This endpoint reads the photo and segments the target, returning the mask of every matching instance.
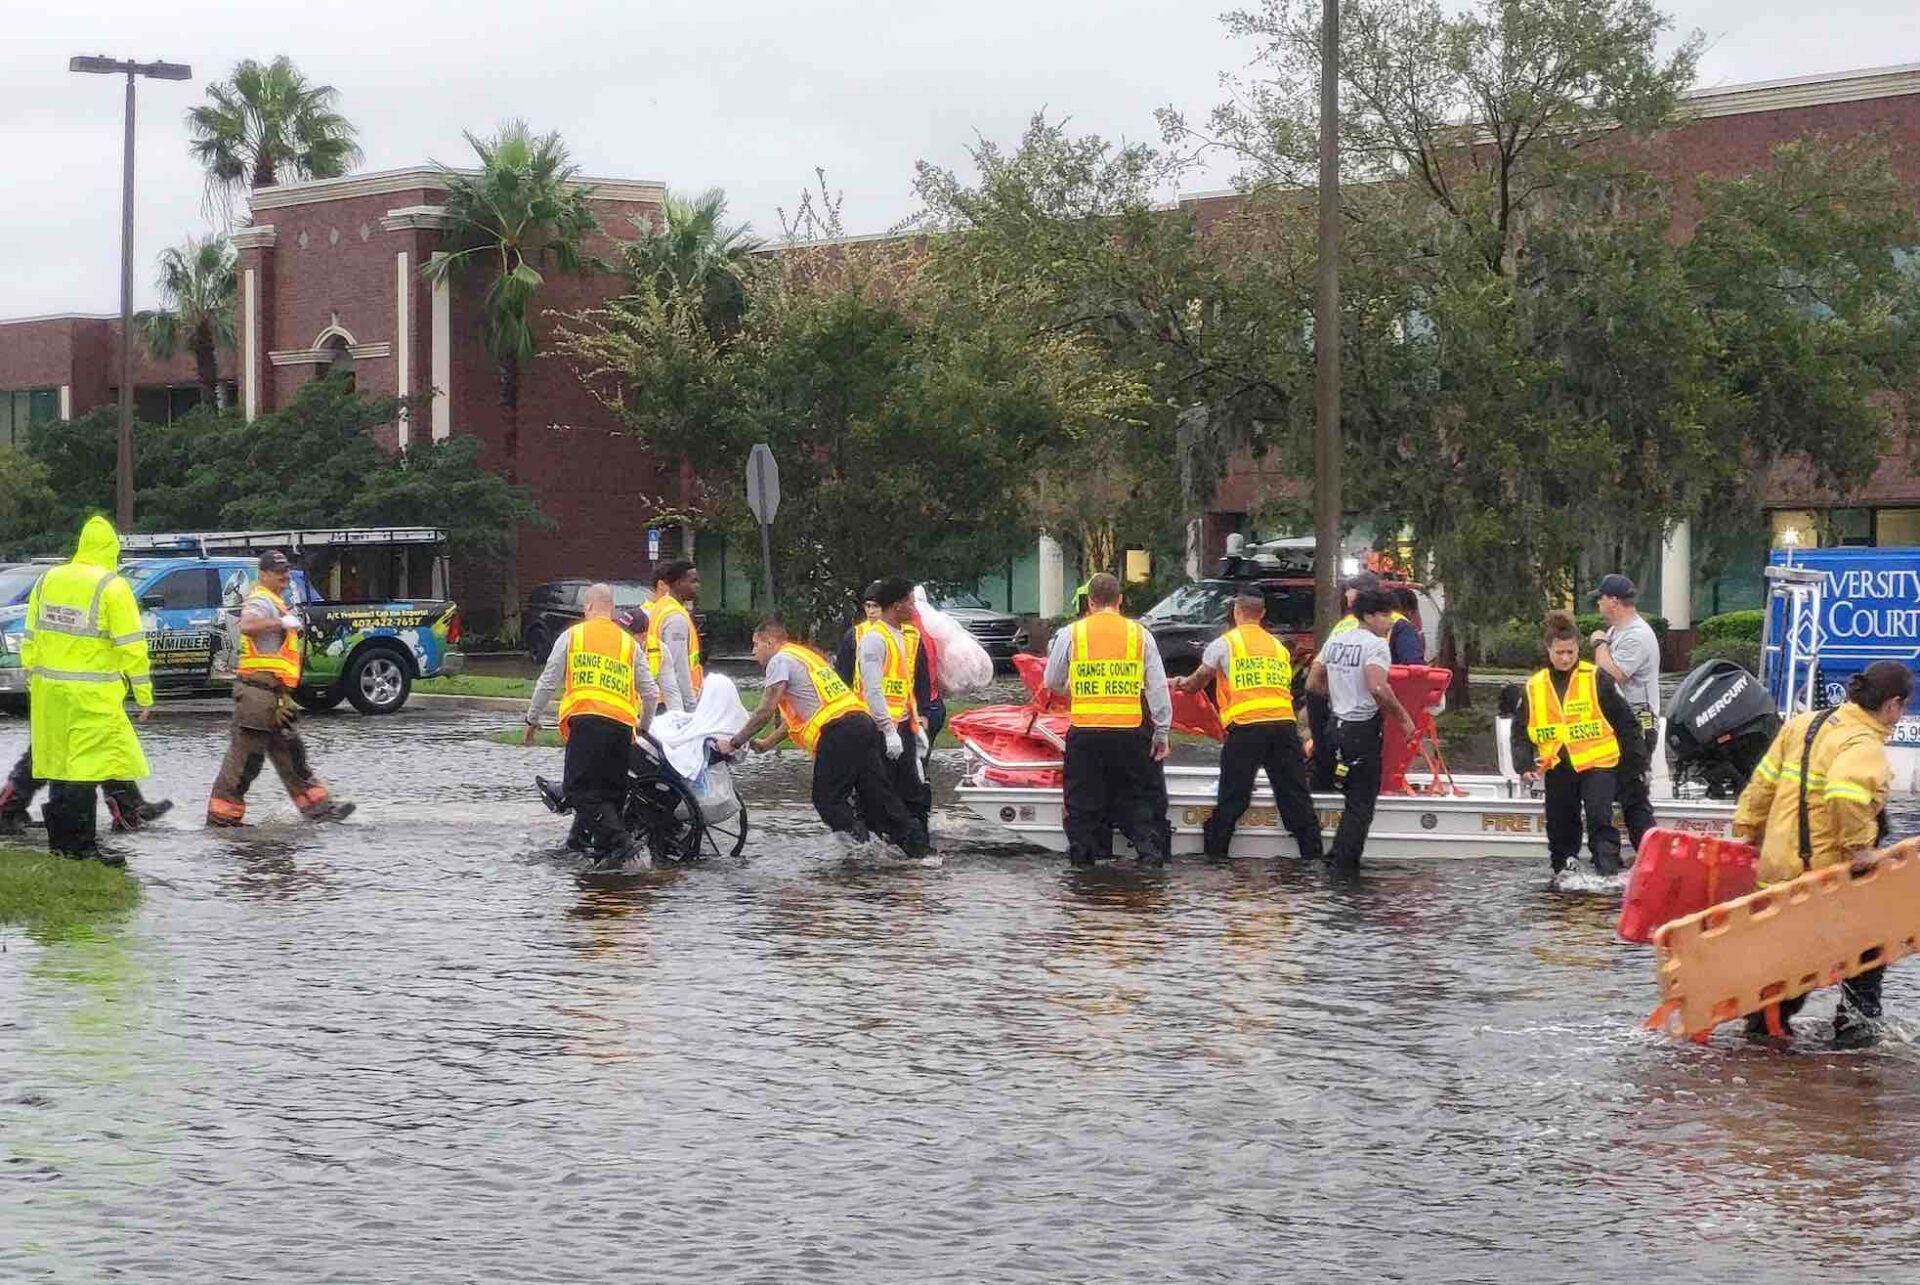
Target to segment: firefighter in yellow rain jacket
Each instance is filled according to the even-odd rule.
[[[1734,836],[1760,845],[1759,879],[1762,884],[1787,882],[1814,868],[1871,861],[1886,835],[1884,808],[1893,775],[1884,748],[1906,709],[1913,692],[1913,674],[1901,663],[1879,660],[1851,678],[1846,702],[1834,708],[1801,714],[1786,723],[1741,796],[1732,826]],[[1880,1029],[1883,968],[1873,968],[1843,983],[1832,1036],[1839,1047],[1858,1047],[1875,1042]],[[1783,1024],[1803,1005],[1805,996],[1779,1005]],[[1750,1015],[1749,1033],[1765,1033],[1765,1014]]]
[[[51,782],[50,799],[44,809],[50,850],[58,854],[122,865],[125,859],[101,852],[96,841],[95,787],[118,787],[149,775],[149,766],[123,703],[130,694],[146,716],[153,702],[148,650],[137,601],[128,583],[116,573],[121,544],[110,521],[95,515],[84,524],[73,559],[48,571],[31,591],[21,658],[29,677],[33,777]]]

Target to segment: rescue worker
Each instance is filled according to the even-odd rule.
[[[1636,772],[1646,751],[1637,719],[1609,673],[1580,658],[1580,640],[1572,614],[1558,609],[1547,614],[1543,634],[1548,664],[1529,678],[1512,720],[1512,752],[1524,782],[1544,781],[1544,806],[1552,871],[1558,877],[1579,853],[1583,830],[1596,874],[1610,878],[1621,872],[1620,837],[1613,818],[1617,771]]]
[[[1308,688],[1304,695],[1310,733],[1315,749],[1310,760],[1310,780],[1313,791],[1322,793],[1334,791],[1338,784],[1335,774],[1336,759],[1328,733],[1330,712],[1326,697]],[[1425,657],[1424,641],[1409,616],[1389,597],[1392,625],[1388,638],[1388,664],[1423,664]],[[1379,576],[1370,570],[1352,575],[1342,584],[1346,614],[1335,623],[1327,639],[1359,626],[1354,604],[1361,593],[1382,592]]]
[[[0,836],[17,835],[26,830],[32,798],[46,782],[33,774],[31,747],[19,757],[6,780],[0,783]],[[133,831],[167,813],[174,806],[170,800],[146,801],[134,781],[108,781],[101,783],[101,792],[107,803],[112,830],[117,833]]]
[[[570,807],[575,815],[568,846],[593,853],[605,867],[621,865],[634,853],[623,815],[628,788],[630,758],[636,736],[648,728],[659,696],[643,649],[633,635],[614,621],[615,601],[611,586],[598,582],[588,587],[583,600],[583,620],[569,628],[556,642],[532,694],[525,718],[525,744],[533,744],[543,711],[559,696],[558,721],[565,750],[560,805],[547,781],[538,782],[550,805]]]
[[[1732,827],[1734,836],[1760,846],[1759,881],[1763,886],[1790,881],[1809,870],[1844,864],[1863,868],[1887,852],[1874,850],[1886,839],[1884,808],[1892,775],[1885,748],[1913,696],[1913,674],[1899,662],[1878,660],[1850,679],[1846,700],[1838,707],[1801,714],[1787,721],[1740,797]],[[1832,1038],[1839,1047],[1863,1047],[1878,1041],[1881,1033],[1883,968],[1874,968],[1842,983]],[[1781,1025],[1790,1036],[1790,1020],[1805,1002],[1804,995],[1779,1005]],[[1748,1033],[1767,1034],[1766,1013],[1749,1014]]]
[[[770,617],[754,631],[752,652],[766,675],[760,705],[734,737],[715,739],[715,750],[728,755],[746,743],[765,753],[787,736],[814,758],[811,798],[817,813],[830,831],[864,839],[873,832],[893,841],[913,858],[927,854],[927,833],[889,784],[881,734],[868,710],[821,654],[790,639],[783,621]],[[784,725],[763,737],[756,735],[778,716]]]
[[[913,659],[913,687],[915,706],[921,732],[920,751],[922,780],[930,781],[928,770],[932,744],[945,722],[945,707],[933,682],[934,649],[932,641],[921,627],[917,607],[909,596],[903,631],[910,626],[920,634]],[[880,618],[881,608],[876,599],[882,581],[869,583],[863,595],[863,621],[850,627],[843,633],[835,653],[834,668],[849,688],[860,689],[856,674],[858,642],[866,625]]]
[[[149,774],[148,763],[123,705],[129,695],[141,709],[141,721],[149,719],[153,700],[148,649],[139,608],[129,584],[116,573],[121,546],[109,520],[96,515],[84,523],[72,560],[49,569],[34,586],[28,600],[20,658],[29,680],[31,778],[49,782],[49,800],[42,810],[50,851],[58,855],[122,866],[125,858],[98,848],[95,795],[97,786],[108,785],[109,800]]]
[[[692,712],[705,682],[700,637],[687,606],[698,601],[699,573],[690,561],[673,561],[659,565],[654,574],[656,595],[647,608],[648,621],[646,658],[666,712]]]
[[[898,576],[883,578],[873,587],[873,600],[879,609],[879,616],[856,627],[858,682],[855,686],[882,734],[889,779],[894,791],[925,830],[930,817],[931,793],[923,769],[921,749],[924,736],[915,690],[916,673],[922,672],[921,637],[912,619],[912,582]]]
[[[1327,855],[1334,872],[1346,878],[1357,874],[1382,784],[1384,744],[1382,709],[1391,714],[1405,734],[1412,735],[1417,726],[1390,686],[1391,654],[1387,639],[1393,629],[1395,612],[1391,600],[1377,589],[1361,589],[1352,600],[1352,624],[1336,631],[1316,654],[1307,681],[1308,690],[1326,697],[1329,713],[1325,746],[1335,784],[1345,799],[1339,826]]]
[[[1324,856],[1320,824],[1308,785],[1307,768],[1292,699],[1293,665],[1287,646],[1264,628],[1265,602],[1263,593],[1249,587],[1233,599],[1233,627],[1205,648],[1198,669],[1176,684],[1183,692],[1198,692],[1211,683],[1224,732],[1216,806],[1203,827],[1206,856],[1227,857],[1235,828],[1251,802],[1258,772],[1264,769],[1282,822],[1296,842],[1301,858],[1318,862]]]
[[[1146,628],[1120,614],[1121,589],[1117,577],[1103,571],[1086,583],[1088,614],[1059,631],[1052,641],[1044,674],[1046,688],[1069,696],[1070,712],[1063,777],[1064,825],[1072,864],[1084,867],[1111,856],[1115,827],[1127,836],[1142,862],[1161,865],[1169,858],[1170,834],[1163,764],[1169,751],[1172,708],[1169,688],[1156,642]]]
[[[355,810],[354,803],[337,801],[311,769],[306,748],[297,730],[298,710],[291,695],[300,683],[303,661],[303,622],[285,600],[291,580],[289,557],[281,550],[268,550],[258,557],[256,583],[247,590],[237,621],[237,663],[229,746],[208,800],[207,824],[219,828],[245,825],[245,795],[266,761],[270,762],[302,816],[311,821],[343,820]]]
[[[1658,749],[1660,647],[1654,630],[1636,609],[1637,589],[1629,577],[1614,572],[1602,577],[1593,596],[1607,627],[1591,634],[1595,668],[1611,677],[1634,714],[1644,751],[1638,771],[1616,768],[1616,796],[1631,842],[1637,851],[1646,833],[1657,825],[1650,797],[1652,756]]]
[[[862,594],[862,618],[849,626],[842,634],[835,652],[834,665],[836,671],[845,683],[852,687],[856,686],[857,652],[860,633],[864,626],[879,619],[881,608],[876,599],[880,582],[876,580],[868,584]]]

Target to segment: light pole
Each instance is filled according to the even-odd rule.
[[[1340,218],[1339,157],[1339,0],[1323,0],[1317,259],[1314,328],[1316,364],[1315,395],[1315,632],[1324,641],[1341,612],[1340,587],[1343,449],[1340,394],[1341,318],[1339,286]]]
[[[133,526],[133,361],[132,278],[135,109],[135,78],[141,76],[164,80],[184,81],[191,78],[190,66],[163,62],[140,63],[97,56],[74,56],[69,63],[70,72],[97,74],[122,74],[126,75],[122,210],[121,297],[122,354],[120,382],[116,496],[116,524],[123,533]]]

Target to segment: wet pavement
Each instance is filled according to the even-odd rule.
[[[1544,862],[1377,866],[1351,889],[1289,864],[1180,862],[1167,873],[1070,872],[1058,858],[1014,848],[945,799],[935,819],[942,864],[925,868],[835,846],[804,805],[805,766],[789,752],[744,769],[755,829],[744,861],[664,874],[593,876],[559,849],[565,823],[541,811],[526,783],[559,755],[486,743],[501,716],[414,709],[385,721],[338,714],[308,724],[316,763],[361,813],[345,826],[306,828],[263,780],[259,827],[233,835],[194,827],[224,732],[218,720],[175,712],[149,728],[157,782],[182,811],[127,847],[146,894],[134,918],[91,941],[44,944],[0,934],[0,1281],[1032,1280],[1891,1280],[1920,1265],[1920,1056],[1905,1039],[1866,1053],[1766,1052],[1725,1036],[1700,1049],[1637,1031],[1653,1000],[1648,951],[1611,941],[1617,898],[1547,893]],[[1920,1015],[1920,964],[1889,978],[1889,1010]],[[0,758],[15,753],[25,726],[0,720]],[[1832,1001],[1819,997],[1802,1026],[1819,1036]]]

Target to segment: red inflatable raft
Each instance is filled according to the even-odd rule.
[[[1632,867],[1617,930],[1623,941],[1649,943],[1660,926],[1754,892],[1757,879],[1758,849],[1744,842],[1695,833],[1657,828],[1649,831]]]

